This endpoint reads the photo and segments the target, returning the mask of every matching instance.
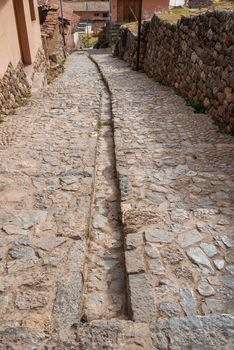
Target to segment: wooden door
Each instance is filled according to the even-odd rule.
[[[21,54],[22,60],[25,65],[29,65],[32,64],[31,54],[30,50],[29,41],[26,22],[23,0],[13,0],[14,5],[15,15],[18,33],[19,42],[20,44]]]
[[[125,0],[124,3],[124,21],[127,22],[136,21],[135,16],[137,16],[137,14],[136,13],[134,17],[134,13],[134,6],[135,8],[134,3],[136,1],[132,0]]]

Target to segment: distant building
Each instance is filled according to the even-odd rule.
[[[74,12],[81,17],[81,23],[83,22],[84,26],[88,26],[91,31],[96,32],[100,29],[105,26],[105,24],[109,21],[110,5],[109,1],[84,1],[82,2],[74,2],[72,3]]]
[[[169,3],[170,7],[175,7],[184,6],[186,1],[187,0],[170,0],[170,5]]]
[[[134,21],[137,19],[138,15],[138,5],[139,1],[137,0],[112,0],[112,21],[120,23],[125,22],[129,22]],[[147,18],[152,17],[155,11],[161,11],[165,10],[169,8],[169,0],[143,0],[142,3],[142,12],[143,18]]]
[[[39,18],[37,7],[37,0],[1,0],[0,3],[0,86],[0,113],[8,110],[15,106],[23,94],[29,89],[31,79],[35,71],[45,70],[45,64],[42,63],[45,59],[41,38]],[[27,82],[25,72],[30,72],[30,78]],[[26,65],[28,69],[24,69]]]

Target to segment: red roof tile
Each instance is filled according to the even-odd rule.
[[[38,6],[46,7],[46,9],[49,9],[44,23],[41,27],[41,29],[42,35],[46,35],[47,36],[52,37],[57,24],[58,24],[59,20],[61,16],[60,9],[60,1],[58,0],[38,0]],[[78,25],[80,20],[80,17],[73,12],[73,8],[72,3],[64,3],[63,1],[63,15],[65,22],[66,23],[68,23],[71,27],[72,32],[74,28],[74,27]]]

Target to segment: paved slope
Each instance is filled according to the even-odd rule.
[[[2,325],[36,328],[50,333],[55,331],[61,339],[67,339],[70,335],[71,326],[80,319],[83,287],[83,273],[86,245],[90,222],[90,215],[97,141],[101,86],[101,79],[94,64],[84,55],[73,54],[68,60],[65,73],[44,91],[32,98],[27,106],[17,110],[17,115],[9,116],[0,128],[0,162],[1,166],[0,225],[0,312]]]
[[[191,108],[186,106],[183,99],[178,96],[169,88],[159,85],[142,73],[133,72],[124,62],[109,56],[95,56],[112,93],[116,160],[121,192],[121,207],[124,225],[126,269],[127,269],[130,300],[130,309],[134,320],[150,322],[162,318],[229,313],[234,313],[233,293],[234,283],[233,271],[234,253],[233,189],[234,149],[233,136],[222,134],[207,115],[195,114]]]
[[[86,55],[75,53],[69,57],[64,74],[45,90],[31,99],[28,106],[20,109],[0,126],[0,190],[0,350],[63,349],[89,350],[96,349],[121,350],[160,349],[232,349],[234,329],[233,306],[233,215],[231,197],[233,186],[233,137],[221,133],[207,116],[194,114],[172,90],[159,85],[142,74],[131,71],[125,63],[106,55],[94,55],[111,91],[107,91],[95,66]]]

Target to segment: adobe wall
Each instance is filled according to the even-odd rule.
[[[226,124],[229,130],[234,130],[234,11],[213,11],[202,15],[191,17],[182,17],[177,24],[171,24],[163,21],[155,15],[151,21],[147,22],[143,25],[140,61],[140,66],[146,73],[160,81],[177,89],[178,92],[191,101],[197,101],[203,104],[207,113],[211,115],[215,120],[220,120]],[[121,30],[121,35],[115,49],[115,54],[129,62],[134,69],[136,64],[137,37],[124,26]]]
[[[13,67],[17,66],[21,58],[20,48],[18,39],[16,22],[14,13],[13,2],[12,0],[4,0],[0,2],[0,24],[1,22],[0,29],[0,80],[6,72],[8,66],[10,61],[12,63]]]
[[[29,40],[30,52],[32,60],[32,72],[30,78],[27,78],[22,61],[16,22],[13,3],[13,0],[3,0],[0,5],[0,74],[0,114],[8,113],[12,109],[17,106],[23,96],[28,94],[30,90],[31,79],[36,72],[41,72],[44,76],[46,73],[46,60],[42,46],[39,21],[37,7],[37,1],[34,0],[36,19],[32,22],[29,7],[29,2],[25,0],[23,1]]]

